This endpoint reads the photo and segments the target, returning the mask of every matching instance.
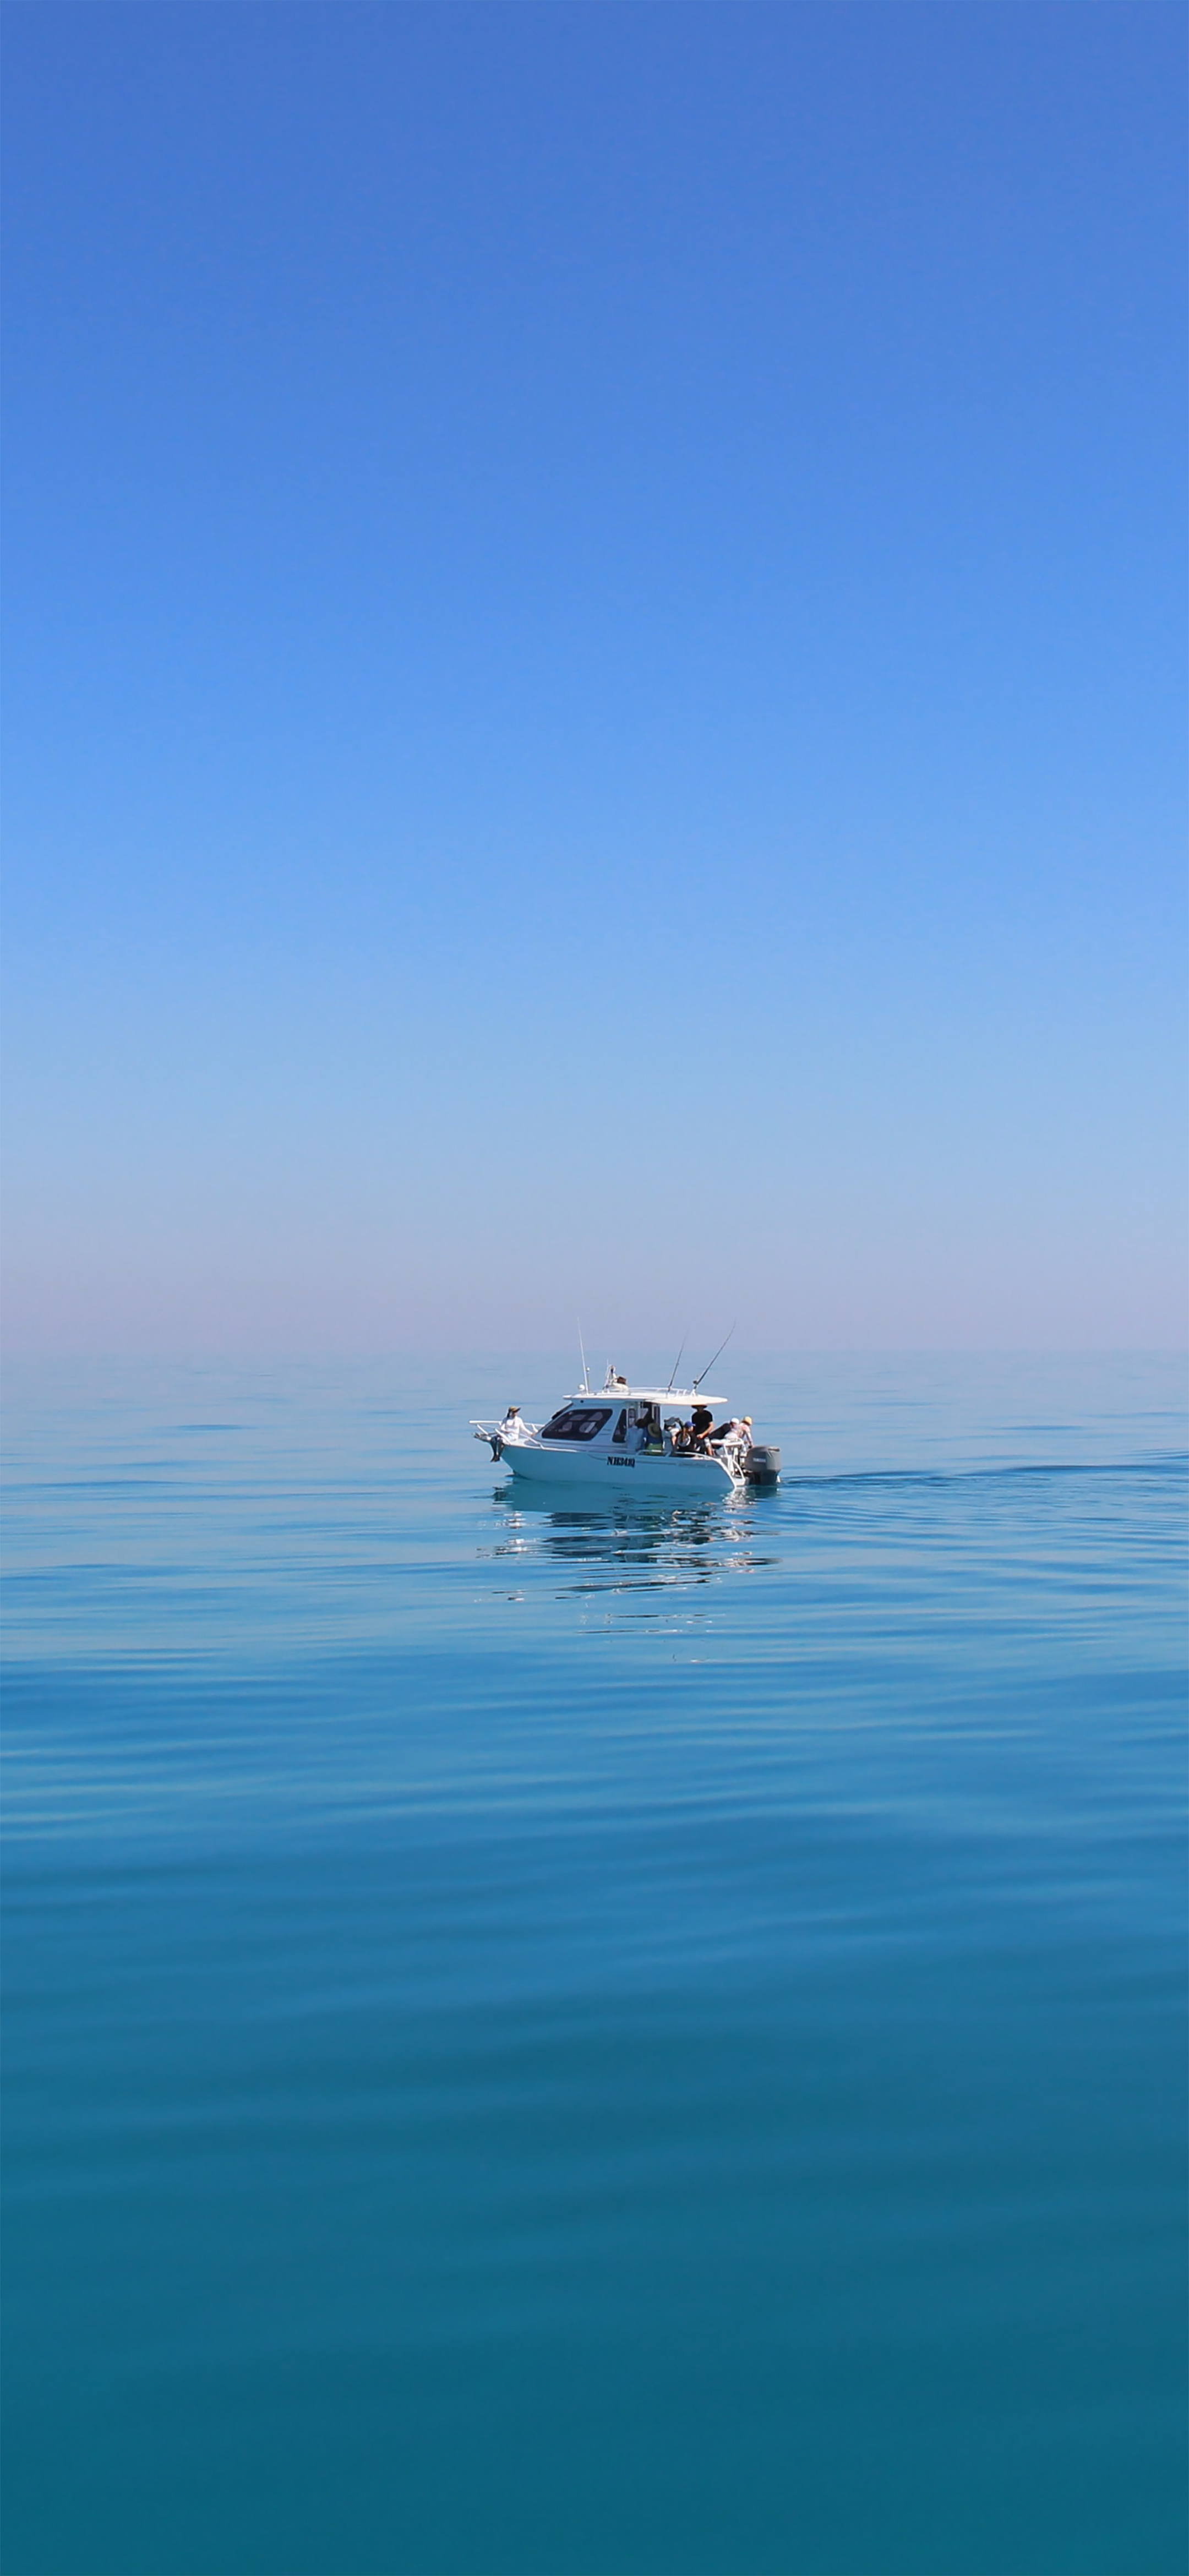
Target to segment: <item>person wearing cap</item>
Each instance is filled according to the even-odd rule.
[[[509,1440],[518,1440],[524,1436],[525,1427],[517,1405],[511,1403],[500,1426],[501,1435],[505,1442]]]

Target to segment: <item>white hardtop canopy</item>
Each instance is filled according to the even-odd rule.
[[[673,1386],[664,1388],[634,1385],[618,1380],[599,1388],[579,1387],[570,1401],[592,1404],[607,1400],[618,1403],[652,1403],[675,1406],[701,1404],[711,1407],[725,1402],[725,1397],[705,1393],[698,1390]]]

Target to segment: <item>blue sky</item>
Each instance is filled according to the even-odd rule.
[[[8,1330],[29,1346],[277,1349],[568,1343],[576,1310],[600,1354],[738,1326],[753,1345],[1161,1345],[1184,1331],[1183,33],[1179,5],[895,0],[384,5],[16,0],[7,13]]]

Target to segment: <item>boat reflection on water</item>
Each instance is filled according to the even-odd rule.
[[[483,1555],[565,1572],[570,1578],[560,1588],[572,1592],[678,1589],[717,1582],[723,1574],[777,1564],[778,1558],[757,1548],[773,1510],[779,1508],[777,1490],[740,1489],[719,1501],[682,1506],[654,1497],[616,1495],[616,1507],[594,1508],[578,1496],[563,1504],[556,1491],[537,1494],[518,1479],[515,1485],[496,1487],[491,1500],[503,1523],[503,1535]]]

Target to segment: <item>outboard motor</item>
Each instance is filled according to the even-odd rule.
[[[781,1453],[778,1446],[753,1443],[747,1453],[744,1463],[744,1471],[748,1482],[759,1484],[775,1483],[779,1479],[781,1463]]]

